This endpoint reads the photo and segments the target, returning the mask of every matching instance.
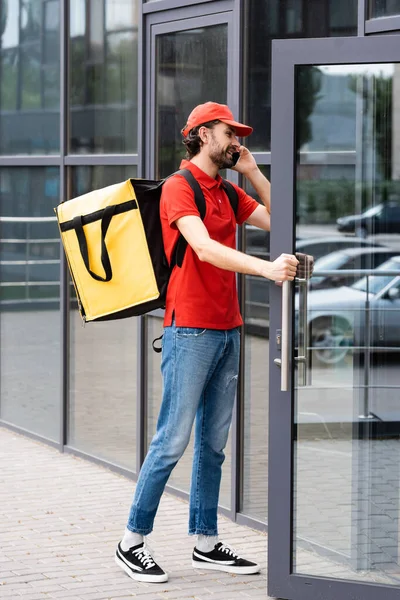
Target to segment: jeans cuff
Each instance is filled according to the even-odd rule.
[[[197,535],[214,536],[218,536],[218,530],[202,529],[191,528],[188,532],[189,535]]]
[[[129,525],[127,525],[127,529],[133,533],[136,533],[144,536],[148,535],[152,532],[152,528],[148,529],[150,528],[145,529],[135,528],[132,529]]]

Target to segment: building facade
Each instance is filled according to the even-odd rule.
[[[253,276],[237,276],[243,318],[241,363],[236,406],[223,469],[220,511],[237,522],[270,531],[270,595],[305,600],[312,584],[323,598],[374,598],[378,584],[387,598],[400,599],[399,532],[399,426],[400,272],[400,130],[400,1],[392,0],[0,0],[0,424],[31,435],[61,449],[101,462],[135,479],[154,433],[161,396],[160,355],[153,352],[151,341],[162,333],[162,310],[139,318],[83,325],[62,251],[53,208],[61,201],[131,177],[162,178],[177,169],[183,154],[180,131],[194,105],[210,100],[229,104],[237,118],[255,128],[247,143],[264,173],[272,180],[272,235],[245,225],[237,232],[237,248],[265,259],[283,252],[305,251],[320,259],[314,279],[282,289]],[[189,496],[192,443],[171,476],[168,489],[181,496]],[[233,171],[225,176],[253,191]],[[302,561],[302,552],[312,553],[313,562]]]

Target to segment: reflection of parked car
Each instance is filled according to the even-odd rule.
[[[340,232],[356,233],[359,237],[364,238],[370,234],[381,234],[400,233],[400,204],[390,202],[386,204],[380,204],[371,208],[359,215],[354,215],[343,217],[337,219],[337,227]]]
[[[308,293],[308,308],[309,348],[312,353],[312,359],[325,364],[333,364],[342,361],[352,347],[357,348],[365,346],[366,340],[366,305],[367,277],[364,277],[350,287],[343,287],[333,290],[316,290]],[[370,308],[369,313],[369,321],[370,345],[372,350],[400,348],[400,257],[394,257],[376,269],[377,275],[370,276],[368,284]],[[380,271],[392,271],[399,274],[390,276],[378,275]],[[296,323],[298,323],[298,313],[296,309]],[[298,299],[296,294],[296,304]]]
[[[296,241],[296,251],[311,255],[313,256],[316,261],[323,256],[339,250],[343,250],[347,248],[358,248],[376,246],[380,246],[372,241],[365,240],[355,237],[333,236],[328,237],[319,237],[308,239],[300,239]]]
[[[382,247],[366,247],[362,248],[348,248],[344,250],[337,251],[322,257],[315,262],[314,272],[322,271],[353,270],[375,269],[381,264],[393,257],[400,254],[400,250],[396,250]],[[353,285],[361,276],[344,273],[342,274],[328,275],[322,276],[314,275],[310,281],[309,285],[309,289],[320,289]]]
[[[336,235],[333,236],[308,238],[296,238],[296,251],[312,255],[316,260],[325,255],[338,250],[349,248],[355,248],[375,246],[381,245],[369,240],[364,240],[357,237],[347,237]],[[246,225],[246,252],[261,258],[268,258],[269,252],[269,232],[264,231],[254,226]]]
[[[269,289],[270,283],[266,280],[260,277],[249,275],[245,277],[246,285],[246,299],[244,316],[250,330],[264,336],[268,325],[269,311]],[[362,240],[356,237],[348,237],[336,235],[327,237],[303,238],[296,240],[296,251],[312,255],[316,260],[325,255],[340,249],[380,246],[368,240]],[[254,227],[246,225],[246,252],[263,259],[269,259],[269,233]]]

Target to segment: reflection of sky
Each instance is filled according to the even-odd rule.
[[[316,101],[309,119],[311,127],[311,139],[301,147],[303,151],[354,151],[356,147],[356,105],[357,95],[354,89],[353,76],[361,81],[365,77],[384,77],[390,79],[394,74],[396,65],[392,63],[381,64],[325,65],[315,67],[321,71],[321,88],[316,94]],[[368,112],[364,112],[365,130],[369,132],[370,128],[372,115]],[[299,67],[302,69],[310,67]]]
[[[19,8],[17,0],[10,0],[7,5],[7,18],[6,27],[1,39],[1,44],[3,49],[10,48],[17,46],[19,41],[18,36],[18,28]]]
[[[318,67],[325,75],[359,75],[378,76],[382,75],[388,77],[393,76],[394,72],[394,63],[380,63],[378,64],[369,64],[335,65],[324,65]]]

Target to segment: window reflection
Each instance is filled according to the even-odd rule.
[[[246,31],[248,52],[247,67],[246,112],[245,121],[253,126],[254,131],[249,140],[249,144],[252,150],[270,150],[271,91],[270,87],[271,69],[271,39],[290,38],[300,38],[342,36],[357,35],[357,0],[320,0],[312,2],[308,0],[290,0],[283,2],[279,0],[249,0]]]
[[[74,289],[71,282],[70,327],[71,342],[70,349],[70,396],[68,422],[68,444],[82,451],[106,460],[135,472],[137,379],[136,375],[137,355],[137,318],[106,321],[92,324],[83,328],[74,293]],[[120,166],[83,166],[71,169],[71,187],[69,196],[74,197],[136,176],[136,168]]]
[[[178,169],[184,154],[181,131],[189,114],[195,106],[210,99],[223,104],[227,104],[227,63],[228,59],[227,32],[227,25],[223,24],[157,36],[157,91],[157,130],[156,134],[157,146],[156,177],[164,177]]]
[[[2,29],[0,51],[0,154],[50,154],[59,152],[59,113],[60,95],[59,74],[60,70],[59,57],[59,39],[60,29],[59,16],[60,0],[48,0],[44,3],[33,0],[2,0],[1,7]]]
[[[59,203],[59,169],[52,167],[1,167],[0,172],[0,324],[1,330],[0,359],[0,417],[5,421],[52,440],[59,439],[60,381],[60,319],[59,308],[60,286],[60,242],[58,229],[53,209]]]
[[[248,275],[245,278],[245,307],[243,315],[245,326],[244,348],[245,368],[244,418],[243,423],[243,488],[240,511],[263,522],[267,522],[268,468],[268,390],[269,374],[268,370],[269,356],[269,294],[270,282],[260,277]],[[246,253],[269,261],[270,243],[269,233],[246,224],[244,233]],[[254,189],[246,182],[246,192],[258,199]],[[270,166],[260,166],[266,177],[270,178]]]
[[[400,0],[370,0],[370,13],[371,17],[383,17],[387,16],[400,15]]]
[[[70,151],[74,153],[134,153],[137,149],[137,75],[138,12],[139,0],[92,0],[86,3],[80,0],[70,0],[70,12],[74,14],[70,27],[70,98],[71,112]]]
[[[400,180],[399,152],[400,143],[399,64],[349,65],[300,67],[296,74],[296,121],[297,143],[296,188],[296,248],[317,257],[314,274],[309,283],[298,282],[296,286],[294,333],[295,354],[294,385],[294,461],[293,520],[294,572],[320,575],[322,565],[305,566],[298,561],[305,540],[329,551],[341,567],[328,562],[322,567],[323,575],[391,584],[399,577],[398,555],[400,546],[396,525],[392,531],[387,525],[398,518],[398,469],[390,466],[390,457],[398,452],[400,414],[398,405],[400,337]],[[393,480],[394,494],[387,486]]]

